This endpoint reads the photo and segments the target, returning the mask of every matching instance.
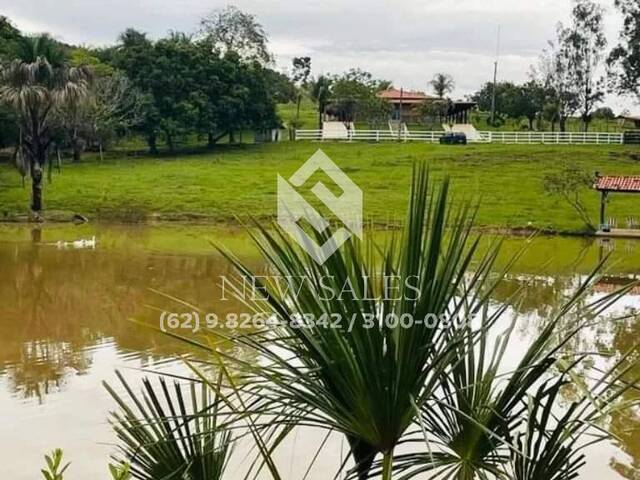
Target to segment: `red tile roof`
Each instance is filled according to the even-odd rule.
[[[402,92],[402,101],[408,103],[421,102],[425,100],[435,98],[420,91],[404,90]],[[378,97],[387,99],[391,101],[400,101],[401,95],[401,90],[393,88],[389,88],[389,89],[378,92]]]
[[[640,176],[598,176],[595,181],[594,188],[598,190],[634,192],[640,192]]]

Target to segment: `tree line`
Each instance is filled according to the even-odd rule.
[[[556,38],[550,41],[540,57],[538,64],[532,66],[528,81],[519,85],[509,82],[487,83],[470,98],[477,102],[480,110],[490,111],[494,93],[496,116],[490,120],[497,126],[506,118],[527,118],[530,129],[539,128],[543,121],[549,122],[552,130],[565,131],[567,120],[577,115],[581,119],[584,131],[588,131],[590,124],[594,118],[614,118],[611,108],[600,106],[607,92],[631,96],[640,102],[640,4],[635,0],[616,0],[615,5],[623,16],[623,27],[619,35],[618,43],[607,53],[607,40],[604,34],[604,8],[593,0],[574,0],[570,25],[559,23],[556,29]]]
[[[296,92],[290,79],[275,70],[267,46],[267,35],[254,17],[231,6],[203,18],[195,34],[172,32],[164,38],[152,40],[143,33],[131,28],[121,34],[116,44],[105,48],[84,48],[67,45],[47,35],[23,35],[5,16],[0,18],[0,148],[14,146],[14,162],[24,178],[29,175],[32,180],[31,208],[36,216],[42,207],[42,180],[47,165],[50,173],[59,161],[61,153],[69,152],[74,161],[79,161],[84,150],[91,147],[100,153],[111,140],[130,132],[143,136],[151,152],[156,153],[160,139],[172,150],[180,142],[194,135],[205,140],[210,147],[225,137],[232,142],[243,129],[269,129],[279,127],[280,121],[276,113],[276,101],[292,101]]]
[[[32,211],[40,212],[43,174],[59,167],[61,155],[68,154],[77,162],[87,148],[100,152],[116,139],[130,132],[145,139],[151,153],[157,153],[159,141],[171,149],[195,137],[210,147],[223,139],[234,142],[244,129],[265,130],[282,126],[276,110],[277,103],[296,103],[296,116],[289,123],[290,128],[299,128],[301,99],[308,97],[316,104],[320,129],[324,112],[346,121],[367,121],[374,129],[387,123],[392,107],[377,94],[392,85],[390,81],[375,78],[368,72],[355,68],[341,74],[311,75],[311,57],[294,57],[289,74],[277,71],[268,48],[268,35],[255,17],[231,6],[203,17],[194,33],[172,32],[156,41],[132,27],[123,32],[114,45],[102,48],[79,47],[62,43],[45,34],[34,36],[22,34],[6,17],[0,17],[0,148],[14,147],[14,162],[24,178],[32,178]],[[612,117],[612,110],[599,107],[607,90],[640,98],[640,6],[636,0],[614,0],[624,19],[618,42],[608,53],[603,28],[603,8],[592,0],[574,0],[571,24],[558,24],[556,36],[532,69],[529,81],[519,85],[509,82],[487,83],[471,97],[482,110],[490,110],[495,94],[495,124],[508,118],[528,118],[529,129],[539,128],[543,120],[564,132],[568,118],[579,115],[586,131],[594,117]],[[455,87],[451,76],[440,72],[428,83],[437,97],[421,106],[422,117],[439,123],[451,99],[445,98]]]
[[[507,119],[527,119],[529,130],[542,129],[546,121],[553,130],[566,131],[568,118],[579,117],[586,132],[594,118],[613,119],[615,115],[610,107],[602,105],[606,92],[615,93],[640,101],[640,4],[635,0],[615,0],[615,5],[623,17],[623,26],[616,44],[610,51],[604,33],[604,8],[592,0],[574,0],[570,24],[557,24],[556,36],[542,53],[536,65],[532,65],[526,82],[519,84],[507,81],[495,83],[489,81],[467,99],[477,103],[479,111],[489,112],[495,105],[495,115],[487,120],[492,126],[500,126]],[[376,96],[378,92],[390,86],[392,82],[373,78],[370,73],[357,69],[338,75],[325,74],[315,78],[309,75],[311,61],[310,57],[298,57],[293,59],[292,78],[298,91],[298,105],[303,94],[312,99],[318,107],[318,128],[321,128],[321,115],[325,112],[342,120],[367,122],[373,129],[387,122],[390,112],[390,105]],[[423,123],[440,123],[451,101],[447,96],[454,88],[454,79],[448,73],[438,73],[427,83],[437,99],[430,99],[420,106],[419,117]],[[299,126],[298,115],[292,123],[293,128]]]

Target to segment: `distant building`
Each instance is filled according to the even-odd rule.
[[[396,121],[401,120],[407,123],[413,123],[420,119],[420,111],[419,107],[427,101],[438,101],[438,97],[428,95],[420,91],[416,91],[391,88],[378,93],[378,97],[387,100],[392,106],[391,119]]]
[[[427,102],[432,102],[443,101],[448,103],[442,121],[446,123],[469,123],[469,112],[476,106],[475,102],[443,100],[437,97],[420,91],[416,91],[392,88],[378,92],[378,97],[386,100],[392,104],[391,120],[407,123],[415,123],[421,120],[422,114],[420,107]]]
[[[640,129],[640,114],[636,115],[624,114],[617,117],[622,120],[623,124],[624,128],[628,122],[632,125],[632,128]]]

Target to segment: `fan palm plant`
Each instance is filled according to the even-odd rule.
[[[0,100],[11,106],[17,115],[21,131],[19,157],[26,159],[26,169],[32,178],[32,190],[31,209],[37,217],[42,209],[42,183],[44,170],[53,138],[52,120],[57,110],[63,105],[80,101],[87,95],[90,77],[90,71],[85,67],[69,67],[65,62],[63,49],[47,35],[21,38],[17,49],[18,57],[2,69],[0,83]]]
[[[565,359],[564,346],[633,285],[589,303],[587,296],[599,275],[601,264],[547,322],[512,371],[506,370],[505,354],[515,320],[495,337],[517,295],[495,306],[489,298],[517,256],[500,271],[495,270],[499,244],[480,254],[479,239],[470,233],[474,211],[465,204],[454,211],[447,207],[448,181],[438,189],[431,187],[425,165],[415,166],[406,224],[402,235],[386,237],[382,245],[349,240],[321,265],[317,263],[281,230],[269,231],[258,225],[254,239],[269,265],[269,276],[256,276],[231,253],[221,250],[238,270],[233,292],[254,312],[278,320],[250,333],[240,331],[228,337],[261,360],[255,364],[213,348],[213,342],[184,339],[195,345],[212,350],[235,395],[227,395],[201,375],[201,380],[214,388],[233,412],[245,419],[263,415],[264,423],[249,423],[253,438],[261,441],[258,449],[273,472],[270,454],[292,427],[302,425],[327,429],[345,435],[355,465],[349,475],[363,479],[373,476],[409,478],[428,471],[437,478],[500,478],[569,480],[582,463],[578,437],[588,438],[594,428],[606,437],[598,423],[624,392],[636,384],[620,382],[623,374],[607,372],[592,386],[584,385],[581,400],[558,418],[558,394],[567,376],[574,376],[578,362]],[[393,454],[398,444],[427,446],[416,453]],[[331,231],[315,232],[319,245],[332,241]],[[246,295],[247,280],[262,296]],[[534,466],[536,461],[548,462],[546,470]],[[238,375],[229,375],[230,364]],[[567,327],[562,320],[575,320]]]
[[[573,404],[557,420],[552,413],[560,396],[561,389],[568,382],[563,376],[549,387],[545,383],[529,401],[527,412],[527,420],[524,432],[516,434],[516,444],[521,453],[514,450],[511,456],[514,480],[567,480],[578,477],[578,471],[585,463],[584,455],[574,447],[578,439],[576,434],[583,424],[570,421],[578,408],[578,404]]]
[[[616,438],[603,427],[612,414],[619,410],[637,407],[640,402],[636,401],[628,402],[621,401],[624,394],[631,389],[637,389],[640,376],[627,381],[623,380],[636,365],[637,361],[628,361],[638,353],[638,344],[627,352],[591,385],[572,373],[579,361],[564,366],[565,370],[560,372],[556,379],[545,382],[528,398],[522,429],[513,435],[516,445],[510,455],[510,477],[516,480],[569,480],[579,477],[579,469],[586,464],[585,448],[605,440]],[[582,386],[580,395],[564,409],[559,408],[562,388],[576,385]]]
[[[179,383],[175,381],[172,395],[163,377],[159,378],[160,392],[156,391],[148,379],[143,379],[143,391],[141,395],[135,394],[120,372],[116,373],[128,396],[129,402],[105,382],[105,387],[120,407],[120,411],[112,413],[112,424],[120,443],[121,458],[113,458],[120,464],[128,464],[128,474],[139,480],[217,480],[222,478],[231,450],[232,438],[221,413],[222,401],[204,384],[199,385],[194,381],[190,381],[186,395]]]
[[[418,423],[426,435],[427,451],[400,455],[396,460],[396,470],[406,479],[427,471],[448,478],[470,480],[477,478],[550,479],[569,480],[582,465],[581,444],[593,442],[592,431],[598,431],[600,440],[610,437],[597,426],[608,411],[616,407],[616,402],[626,390],[634,387],[635,382],[623,382],[618,371],[631,354],[626,355],[592,385],[577,381],[576,369],[584,358],[573,360],[562,350],[603,311],[624,294],[631,286],[589,302],[585,298],[598,276],[599,266],[552,316],[512,370],[506,368],[505,354],[515,321],[494,339],[490,338],[504,314],[509,302],[483,314],[481,325],[475,328],[470,324],[464,326],[464,340],[456,345],[459,360],[446,366],[434,396],[424,403]],[[582,396],[563,413],[559,393],[569,375],[582,385]],[[570,317],[574,322],[567,328],[560,328],[561,320]]]
[[[347,437],[358,478],[366,478],[376,455],[383,456],[383,478],[391,478],[393,452],[407,429],[413,424],[420,409],[432,395],[445,368],[457,356],[456,345],[462,340],[444,324],[455,320],[466,321],[485,305],[498,279],[490,278],[498,248],[492,248],[478,261],[473,274],[469,273],[472,260],[477,259],[479,240],[470,234],[474,211],[466,204],[453,211],[448,206],[448,181],[444,182],[439,190],[431,186],[425,165],[415,167],[406,227],[401,237],[394,236],[381,246],[370,243],[362,246],[352,239],[322,264],[318,264],[282,231],[270,232],[259,226],[254,238],[275,275],[262,281],[230,253],[223,252],[236,267],[239,274],[236,293],[254,311],[269,314],[281,320],[276,327],[233,337],[235,342],[258,353],[262,361],[258,366],[218,352],[220,356],[243,371],[243,393],[257,399],[251,406],[255,412],[272,414],[277,408],[283,425],[310,425],[340,432]],[[264,301],[254,301],[243,296],[241,283],[252,277],[260,290],[268,293]],[[315,235],[319,245],[331,240],[331,233],[326,231]],[[348,295],[322,295],[323,291],[344,293],[348,289]],[[393,295],[389,295],[389,279],[393,279]],[[399,319],[410,321],[412,325],[403,324]]]

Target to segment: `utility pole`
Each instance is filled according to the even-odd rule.
[[[402,123],[403,100],[403,87],[401,87],[400,92],[399,114],[398,127],[398,141],[401,141]]]
[[[499,24],[497,35],[497,39],[496,58],[494,64],[494,69],[493,86],[491,104],[491,113],[490,117],[492,127],[495,123],[495,109],[496,95],[497,77],[498,61],[500,50],[500,31],[501,27]]]
[[[318,129],[322,131],[323,129],[323,122],[324,108],[325,108],[323,99],[324,93],[324,86],[321,85],[318,90]]]

